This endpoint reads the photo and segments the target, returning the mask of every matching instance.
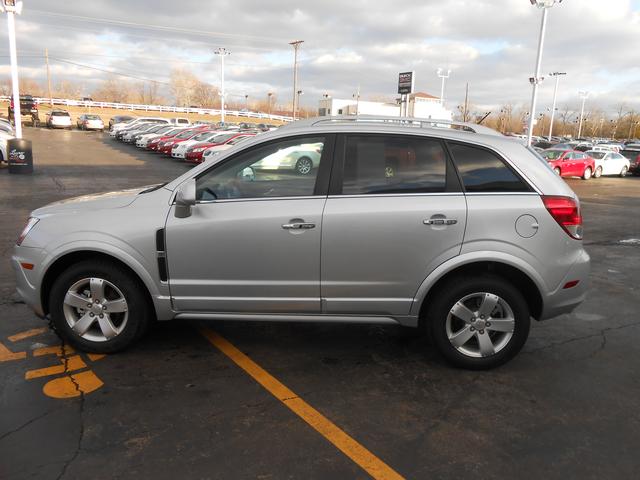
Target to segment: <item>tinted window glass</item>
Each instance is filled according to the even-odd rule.
[[[204,201],[223,199],[308,196],[314,195],[316,178],[325,141],[324,137],[303,137],[270,144],[266,146],[257,147],[241,153],[228,162],[201,175],[196,181],[196,199]]]
[[[446,187],[446,156],[440,141],[415,137],[364,135],[362,136],[349,136],[346,143],[344,172],[342,193],[346,195],[365,194],[424,193],[443,192]]]
[[[523,192],[530,191],[529,187],[495,154],[487,150],[466,145],[452,144],[450,146],[454,161],[462,178],[465,188],[467,192]]]

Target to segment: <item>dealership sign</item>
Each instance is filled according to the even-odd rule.
[[[408,94],[413,93],[414,87],[415,76],[415,72],[405,72],[399,74],[398,89],[398,94]]]

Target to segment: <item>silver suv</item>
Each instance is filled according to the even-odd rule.
[[[13,260],[19,293],[41,318],[49,315],[60,334],[77,349],[110,353],[131,345],[154,320],[185,319],[372,323],[420,327],[428,331],[441,355],[457,366],[476,369],[494,367],[513,357],[527,341],[531,318],[542,320],[572,311],[586,296],[590,260],[582,245],[582,225],[578,197],[534,151],[483,126],[440,121],[391,118],[336,117],[301,121],[241,143],[166,184],[61,201],[34,211],[17,243]]]

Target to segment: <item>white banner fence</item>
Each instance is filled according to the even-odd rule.
[[[204,115],[221,115],[221,109],[194,108],[159,105],[131,104],[107,102],[88,101],[56,98],[51,99],[40,97],[34,97],[38,104],[47,104],[93,108],[106,108],[122,110],[152,112],[189,113]],[[292,121],[292,117],[279,115],[271,115],[267,113],[242,110],[225,110],[226,115],[241,117],[288,122]],[[0,101],[10,101],[12,97],[5,95],[1,95]]]

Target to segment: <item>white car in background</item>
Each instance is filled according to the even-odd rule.
[[[0,130],[0,162],[4,161],[8,163],[7,148],[7,140],[15,138],[15,134],[7,132],[3,130]]]
[[[186,141],[176,144],[172,147],[171,154],[172,158],[184,159],[187,149],[197,143],[206,142],[223,132],[207,130],[197,135]]]
[[[73,128],[71,116],[68,111],[62,110],[52,110],[46,114],[46,126],[49,128],[58,128],[71,129]]]
[[[190,120],[188,118],[182,117],[175,117],[169,119],[169,123],[176,126],[190,126],[191,124]]]
[[[208,160],[219,154],[248,139],[256,135],[243,135],[235,138],[231,140],[225,144],[215,146],[207,148],[203,153],[203,161]]]
[[[170,135],[177,133],[186,128],[187,127],[177,127],[170,125],[166,125],[164,129],[159,130],[154,133],[150,133],[142,135],[136,142],[136,147],[141,148],[146,148],[149,142],[159,137]]]
[[[118,131],[122,130],[124,128],[136,127],[136,126],[147,123],[161,123],[168,124],[170,123],[168,119],[159,117],[139,117],[132,120],[125,122],[114,124],[110,132],[110,137],[115,137]]]
[[[591,151],[584,152],[595,160],[595,166],[594,177],[598,178],[603,175],[616,175],[624,177],[628,171],[630,166],[630,163],[628,159],[619,153],[611,151],[603,151],[589,150]]]

